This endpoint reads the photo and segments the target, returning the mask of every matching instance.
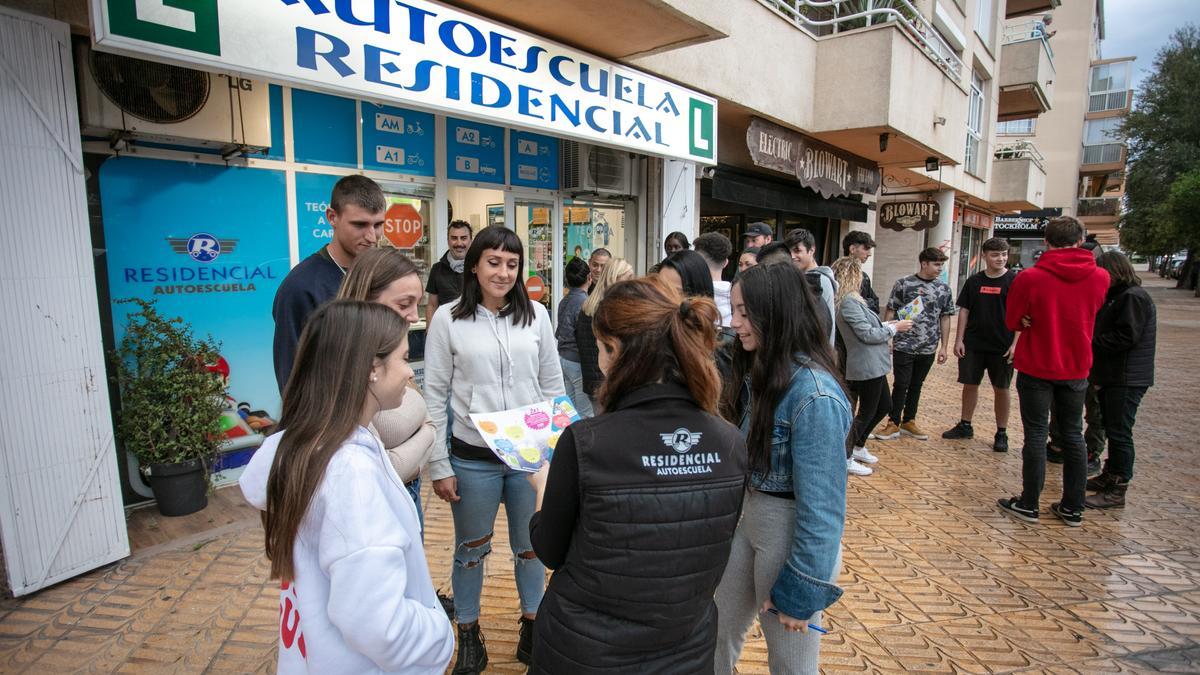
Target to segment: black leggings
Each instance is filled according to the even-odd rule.
[[[853,423],[850,437],[854,447],[865,447],[869,435],[888,413],[892,404],[892,400],[888,385],[886,376],[881,376],[870,380],[849,382],[850,388],[857,394],[858,402],[858,411]]]

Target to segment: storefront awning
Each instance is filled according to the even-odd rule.
[[[734,171],[724,167],[717,167],[712,182],[712,198],[720,200],[765,209],[791,212],[827,218],[866,222],[868,209],[865,203],[846,198],[837,197],[826,199],[815,192],[796,184],[790,184],[757,177]]]

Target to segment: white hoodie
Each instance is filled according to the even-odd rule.
[[[731,290],[732,282],[720,280],[713,280],[714,292],[714,301],[716,305],[720,316],[719,321],[719,325],[726,328],[730,327],[732,322],[731,295]]]
[[[294,582],[281,585],[278,673],[286,675],[308,673],[443,673],[452,655],[454,638],[451,625],[434,592],[423,549],[415,506],[376,438],[360,426],[332,457],[304,517],[293,548]],[[270,436],[254,455],[238,482],[247,501],[260,510],[265,510],[267,482],[282,432]]]
[[[565,390],[555,335],[547,311],[540,303],[533,302],[534,320],[529,326],[514,325],[514,316],[500,317],[478,304],[473,318],[452,320],[450,314],[460,300],[439,307],[429,325],[426,337],[424,391],[435,430],[435,447],[430,460],[429,471],[432,481],[454,476],[450,463],[446,429],[449,424],[454,436],[471,445],[484,446],[485,442],[470,419],[470,413],[490,413],[519,407],[565,395]],[[449,419],[443,402],[449,400],[452,415]]]

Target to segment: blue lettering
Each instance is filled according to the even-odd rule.
[[[614,93],[616,98],[621,101],[628,103],[633,103],[633,101],[625,97],[625,95],[633,92],[633,88],[629,86],[630,78],[621,74],[614,75]]]
[[[246,272],[246,267],[235,267],[227,271],[229,278],[235,279],[244,279]]]
[[[318,70],[316,60],[319,55],[343,78],[353,74],[353,69],[346,65],[343,60],[350,52],[350,46],[335,36],[299,26],[296,28],[297,46],[297,65],[302,68],[313,70]],[[329,50],[324,52],[317,52],[316,38],[319,34],[328,42]]]
[[[137,274],[137,270],[132,268],[124,268],[124,281],[127,283],[131,283],[136,281]]]
[[[605,110],[602,106],[595,105],[587,108],[584,114],[584,118],[588,127],[599,133],[606,133],[607,129],[599,125],[595,118],[596,113]]]
[[[542,115],[536,114],[530,109],[543,106],[542,101],[531,94],[535,93],[540,94],[542,90],[529,87],[525,85],[518,85],[518,110],[519,114],[540,119],[545,119]]]
[[[329,9],[325,7],[322,0],[305,0],[305,4],[315,17],[316,16],[329,13]],[[300,0],[282,0],[284,5],[291,6],[297,4]]]
[[[670,92],[664,92],[663,100],[654,109],[661,112],[669,112],[677,117],[681,114],[670,93]]]
[[[369,44],[364,44],[364,77],[366,81],[403,89],[402,85],[384,80],[381,71],[385,71],[389,74],[394,75],[400,72],[401,68],[393,63],[383,61],[381,57],[384,53],[393,56],[400,56],[399,52],[388,50]]]
[[[414,7],[399,0],[394,0],[396,5],[405,8],[409,10],[409,37],[410,41],[420,44],[425,44],[426,36],[425,37],[426,19],[437,15],[435,13],[420,8]]]
[[[447,48],[459,55],[472,58],[480,56],[487,51],[487,41],[481,32],[473,26],[464,22],[456,20],[452,20],[441,24],[439,28],[439,37]],[[455,38],[455,29],[461,26],[466,30],[471,39],[471,45],[469,50],[464,50],[457,42]]]
[[[478,106],[494,108],[505,108],[511,103],[511,92],[503,82],[493,77],[478,73],[471,73],[471,102]],[[485,80],[494,84],[496,88],[496,100],[490,103],[484,101],[483,85]]]
[[[459,68],[451,66],[445,66],[446,76],[446,98],[454,100],[461,100],[460,83],[460,72]]]
[[[346,23],[353,25],[362,26],[372,25],[376,31],[386,34],[390,32],[390,13],[388,0],[374,0],[373,20],[367,21],[360,20],[354,15],[352,0],[336,0],[336,11],[339,18]]]
[[[561,73],[561,63],[568,62],[574,63],[572,58],[561,55],[552,57],[549,61],[548,68],[551,76],[560,83],[568,87],[572,86],[576,83]]]
[[[668,145],[663,139],[662,124],[661,122],[655,122],[655,143],[664,146],[664,147]]]
[[[573,110],[556,94],[552,94],[550,100],[550,117],[551,121],[556,121],[560,113],[564,117],[575,127],[580,126],[580,103],[577,99],[572,102],[574,107]]]
[[[540,54],[548,52],[547,50],[539,46],[533,46],[527,52],[526,66],[520,72],[531,73],[537,70],[537,66]]]
[[[416,92],[422,92],[429,89],[431,82],[431,73],[434,68],[441,65],[429,60],[421,60],[416,67],[413,82],[406,87],[401,87]]]
[[[597,72],[597,84],[593,87],[588,80],[591,69],[590,64],[584,63],[580,63],[580,85],[583,90],[603,96],[607,96],[609,71],[602,69]]]
[[[488,37],[490,45],[489,54],[489,60],[493,63],[516,70],[517,66],[504,61],[504,57],[511,57],[516,55],[516,50],[511,47],[506,45],[502,46],[502,41],[512,42],[515,43],[515,38],[496,32],[490,32]]]
[[[649,141],[651,137],[640,117],[635,116],[630,128],[623,134],[627,137],[631,137],[638,140]]]

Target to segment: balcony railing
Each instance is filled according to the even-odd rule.
[[[1005,25],[1004,30],[1002,44],[1008,44],[1031,40],[1040,40],[1047,51],[1048,55],[1053,59],[1053,51],[1048,41],[1048,30],[1043,21],[1036,19]]]
[[[1114,216],[1118,215],[1120,203],[1120,199],[1116,197],[1102,197],[1100,198],[1080,198],[1077,211],[1077,216]]]
[[[886,23],[894,23],[920,45],[924,54],[956,81],[962,79],[963,61],[938,33],[930,21],[923,16],[909,0],[758,0],[763,4],[778,11],[799,27],[819,36],[849,31]]]
[[[1043,169],[1044,156],[1036,149],[1033,143],[1027,140],[1002,143],[997,144],[994,154],[995,160],[1004,160],[1027,159],[1032,160],[1034,164]]]
[[[1127,91],[1119,91],[1091,94],[1089,97],[1089,105],[1088,112],[1091,113],[1113,110],[1124,109],[1128,107],[1131,92]]]
[[[1125,146],[1121,143],[1108,143],[1110,144],[1092,145],[1084,145],[1084,153],[1083,164],[1105,164],[1116,163],[1122,161]]]

